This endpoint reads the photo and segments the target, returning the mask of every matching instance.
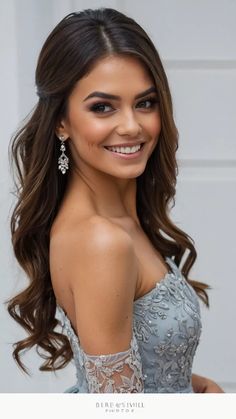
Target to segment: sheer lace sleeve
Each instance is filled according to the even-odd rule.
[[[83,352],[84,363],[85,371],[88,387],[90,393],[143,393],[144,391],[141,360],[135,335],[133,335],[131,342],[130,347],[127,351],[121,352],[115,354],[94,356],[95,355],[89,355]]]
[[[90,355],[84,352],[80,344],[78,337],[73,328],[69,319],[62,308],[57,304],[57,308],[60,314],[60,321],[64,331],[68,337],[72,349],[77,370],[77,378],[81,386],[84,381],[86,382],[85,386],[88,393],[144,393],[144,380],[142,372],[142,362],[136,337],[133,331],[133,333],[129,349],[125,351],[113,354],[105,355]]]

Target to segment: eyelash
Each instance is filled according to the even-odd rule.
[[[100,103],[96,103],[91,106],[90,109],[92,112],[104,114],[112,112],[113,111],[99,111],[99,108],[102,106],[106,107],[107,106],[111,108],[113,107],[107,102],[98,102]],[[157,98],[148,98],[144,100],[143,100],[137,103],[140,104],[147,102],[150,102],[150,106],[149,107],[145,107],[142,109],[146,109],[148,110],[153,108],[158,101]]]

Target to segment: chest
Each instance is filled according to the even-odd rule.
[[[149,294],[138,300],[134,303],[134,330],[138,343],[146,385],[146,392],[159,392],[172,393],[191,392],[191,372],[192,364],[196,349],[199,342],[201,331],[201,320],[199,303],[195,292],[189,284],[177,273],[170,275],[157,287],[152,290]]]
[[[136,299],[145,294],[154,287],[156,283],[163,279],[166,274],[170,270],[168,266],[160,253],[154,246],[147,235],[145,233],[140,227],[135,225],[131,222],[127,221],[119,225],[129,234],[132,240],[136,256],[138,268],[138,274],[135,299]]]
[[[154,287],[156,283],[163,279],[166,274],[170,269],[166,264],[159,251],[157,251],[144,231],[131,220],[127,218],[127,220],[118,221],[111,220],[128,233],[132,240],[136,258],[138,271],[135,294],[134,299],[136,300],[147,293]],[[53,278],[53,285],[55,294],[57,299],[61,304],[62,307],[66,307],[66,310],[72,320],[73,324],[75,324],[75,317],[73,296],[65,278],[58,275],[53,270],[53,265],[51,265],[51,272],[54,273]],[[57,260],[56,256],[54,259]]]

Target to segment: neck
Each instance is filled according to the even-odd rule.
[[[136,208],[136,197],[137,185],[136,178],[130,179],[124,179],[118,178],[96,171],[96,175],[94,176],[82,173],[77,169],[72,172],[69,182],[68,189],[69,192],[79,196],[80,195],[92,206],[97,214],[106,218],[113,219],[130,218],[140,225]]]

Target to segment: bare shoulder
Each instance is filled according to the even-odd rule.
[[[105,275],[102,275],[102,267],[108,271],[113,272],[117,269],[125,269],[129,265],[136,280],[137,276],[137,262],[134,250],[134,246],[131,238],[127,232],[117,225],[102,217],[98,216],[94,216],[80,222],[72,227],[57,231],[51,236],[50,245],[50,251],[51,267],[55,266],[56,273],[64,278],[69,286],[73,288],[81,285],[82,277],[87,277],[86,283],[89,284],[90,280],[94,283],[95,279],[90,279],[94,273],[101,283]]]
[[[133,301],[135,293],[137,277],[137,263],[133,244],[131,238],[123,229],[100,217],[95,217],[85,221],[69,234],[62,246],[62,252],[63,266],[73,294],[76,316],[76,326],[83,348],[90,353],[105,353],[102,351],[113,351],[126,349],[131,338]]]
[[[80,266],[80,273],[83,266],[85,268],[87,273],[90,268],[96,270],[96,274],[102,282],[102,272],[98,270],[103,268],[109,270],[112,272],[116,269],[118,269],[118,265],[125,267],[129,263],[134,271],[136,261],[133,243],[131,238],[126,231],[109,221],[101,217],[97,216],[89,219],[79,225],[73,232],[71,236],[71,243],[67,242],[67,247],[71,255],[74,255],[76,265]]]
[[[96,215],[83,220],[75,224],[69,226],[67,225],[63,228],[58,229],[53,231],[50,238],[50,243],[51,247],[58,247],[65,252],[68,250],[70,254],[74,252],[78,253],[78,249],[84,252],[87,248],[90,251],[102,249],[105,247],[115,246],[132,250],[133,244],[131,239],[127,232],[117,225],[102,217]]]
[[[91,218],[78,227],[79,234],[83,237],[84,242],[88,245],[91,251],[91,245],[95,247],[92,249],[99,251],[107,249],[124,251],[128,251],[132,252],[133,248],[133,243],[130,237],[127,232],[117,225],[106,219],[102,217],[97,216]]]

